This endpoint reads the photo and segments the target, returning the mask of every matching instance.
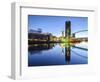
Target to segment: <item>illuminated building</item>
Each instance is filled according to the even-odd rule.
[[[70,21],[66,21],[65,24],[65,39],[66,37],[69,42],[71,35],[71,22]]]
[[[34,43],[48,42],[56,42],[57,41],[57,37],[52,35],[51,33],[42,33],[42,30],[41,29],[35,30],[33,30],[33,29],[29,31],[28,34],[28,42],[29,44]]]

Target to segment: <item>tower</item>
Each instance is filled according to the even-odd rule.
[[[69,42],[71,35],[71,21],[66,21],[65,24],[65,39],[66,37]]]

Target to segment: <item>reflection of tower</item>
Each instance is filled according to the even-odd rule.
[[[71,32],[71,22],[70,21],[66,21],[65,24],[65,37],[69,40],[70,40]]]
[[[69,43],[67,47],[65,47],[65,59],[68,65],[70,62],[70,56],[71,54],[70,45]]]

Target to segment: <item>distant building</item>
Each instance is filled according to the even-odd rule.
[[[64,31],[62,31],[62,37],[64,37]]]
[[[42,30],[41,29],[35,30],[31,29],[28,34],[28,38],[29,42],[40,42],[38,41],[42,42],[46,42],[55,41],[58,39],[50,33],[42,33]]]

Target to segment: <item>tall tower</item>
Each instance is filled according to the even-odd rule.
[[[71,21],[66,21],[65,24],[65,39],[66,37],[69,42],[71,35]]]

